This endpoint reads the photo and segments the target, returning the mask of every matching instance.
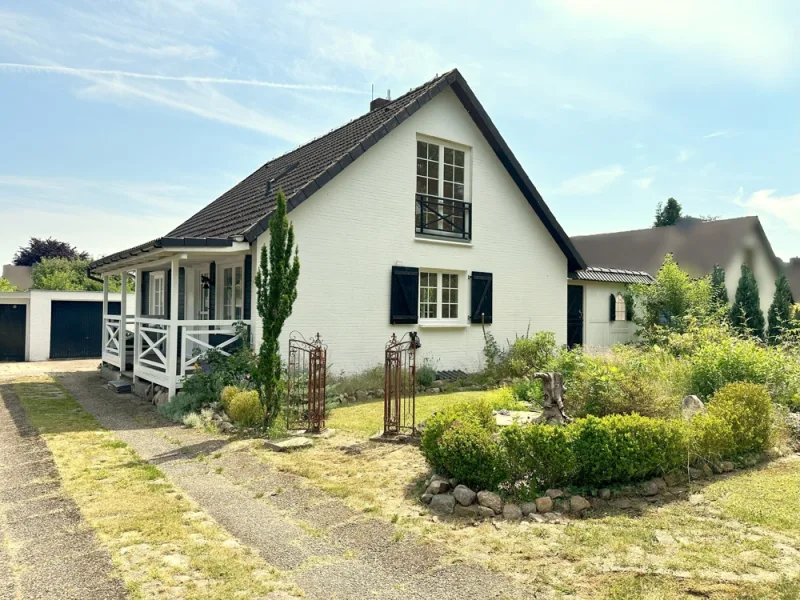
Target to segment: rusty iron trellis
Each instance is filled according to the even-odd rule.
[[[288,429],[305,429],[313,434],[325,431],[327,358],[327,347],[322,341],[318,333],[308,342],[299,332],[292,332],[289,343],[289,351],[287,367],[287,390],[286,417]]]
[[[419,338],[415,332],[410,332],[399,340],[394,333],[386,346],[385,357],[384,412],[384,435],[411,434],[416,434],[415,408],[416,386],[416,373],[415,360],[416,350],[420,347]]]

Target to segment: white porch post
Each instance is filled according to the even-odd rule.
[[[133,378],[134,385],[137,383],[137,370],[139,357],[141,352],[140,331],[140,325],[139,321],[141,317],[141,309],[142,305],[141,298],[142,273],[140,269],[136,269],[134,273],[135,279],[135,291],[134,314],[134,333]]]
[[[127,310],[127,291],[128,273],[125,269],[121,275],[121,290],[120,313],[120,318],[118,334],[120,366],[120,373],[126,371],[127,359],[126,350],[127,346],[126,342]]]
[[[108,332],[106,326],[106,318],[108,314],[108,286],[109,274],[103,274],[103,290],[102,313],[102,343],[101,356],[105,354],[108,342]]]
[[[167,365],[169,386],[168,391],[168,398],[172,399],[176,393],[177,385],[178,337],[179,280],[180,256],[177,255],[172,258],[171,265],[170,306],[170,317],[168,323],[168,338],[167,342],[168,354],[168,358]]]

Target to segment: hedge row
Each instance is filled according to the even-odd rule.
[[[686,467],[687,463],[712,462],[733,458],[765,449],[770,437],[772,422],[772,403],[764,386],[747,383],[734,383],[724,387],[709,401],[707,414],[697,416],[690,422],[643,417],[637,414],[600,417],[589,416],[562,427],[546,425],[513,425],[498,432],[490,405],[485,402],[474,402],[453,406],[431,417],[426,426],[422,440],[423,454],[437,473],[453,477],[475,489],[490,489],[522,483],[538,490],[566,485],[598,486],[642,480]]]

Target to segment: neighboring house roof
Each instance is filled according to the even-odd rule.
[[[435,78],[402,96],[296,149],[270,161],[169,233],[166,238],[226,238],[242,234],[250,243],[266,230],[269,219],[275,208],[278,189],[284,189],[290,211],[307,199],[355,160],[447,87],[453,90],[525,197],[568,259],[568,268],[574,270],[584,268],[584,262],[505,142],[458,69]]]
[[[654,278],[647,272],[618,269],[595,267],[587,267],[586,269],[572,272],[569,273],[569,278],[575,280],[620,283],[642,283],[649,284],[654,282]]]
[[[795,302],[800,302],[800,257],[793,257],[788,263],[784,263],[784,271],[786,274],[790,287]]]
[[[686,219],[672,226],[572,237],[574,245],[589,265],[645,272],[655,274],[660,268],[667,253],[671,253],[678,264],[692,275],[700,276],[711,272],[715,264],[725,267],[733,255],[741,246],[743,237],[755,231],[763,243],[768,254],[778,270],[782,268],[781,262],[774,254],[758,218],[751,216],[705,222],[694,219]]]

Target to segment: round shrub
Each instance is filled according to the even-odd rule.
[[[239,391],[231,396],[227,409],[227,413],[235,423],[239,424],[246,427],[252,427],[260,425],[264,423],[265,415],[265,411],[258,394],[256,390],[250,391]]]
[[[442,473],[455,478],[465,485],[474,489],[496,489],[498,485],[507,479],[501,447],[495,440],[492,434],[475,422],[455,422],[444,431],[439,441]]]
[[[576,470],[576,462],[569,429],[565,427],[537,424],[522,426],[515,424],[502,429],[500,436],[501,443],[504,449],[507,462],[507,467],[511,482],[526,481],[531,488],[543,490],[562,486],[573,482]]]
[[[220,400],[223,407],[227,409],[233,396],[241,391],[240,389],[234,386],[225,386],[222,390],[220,396]]]
[[[727,421],[713,414],[698,414],[693,417],[688,425],[688,442],[690,457],[705,462],[716,462],[732,455],[734,448],[733,430]]]
[[[738,382],[726,385],[715,394],[711,399],[708,406],[708,414],[723,420],[729,424],[732,430],[733,452],[737,455],[741,455],[764,450],[769,441],[772,427],[772,405],[770,397],[765,387],[759,384]]]
[[[601,485],[639,480],[663,474],[682,466],[686,457],[686,434],[684,424],[677,420],[654,419],[633,414],[629,415],[613,415],[601,418],[591,416],[576,421],[569,426],[578,470],[578,482],[583,485]]]

